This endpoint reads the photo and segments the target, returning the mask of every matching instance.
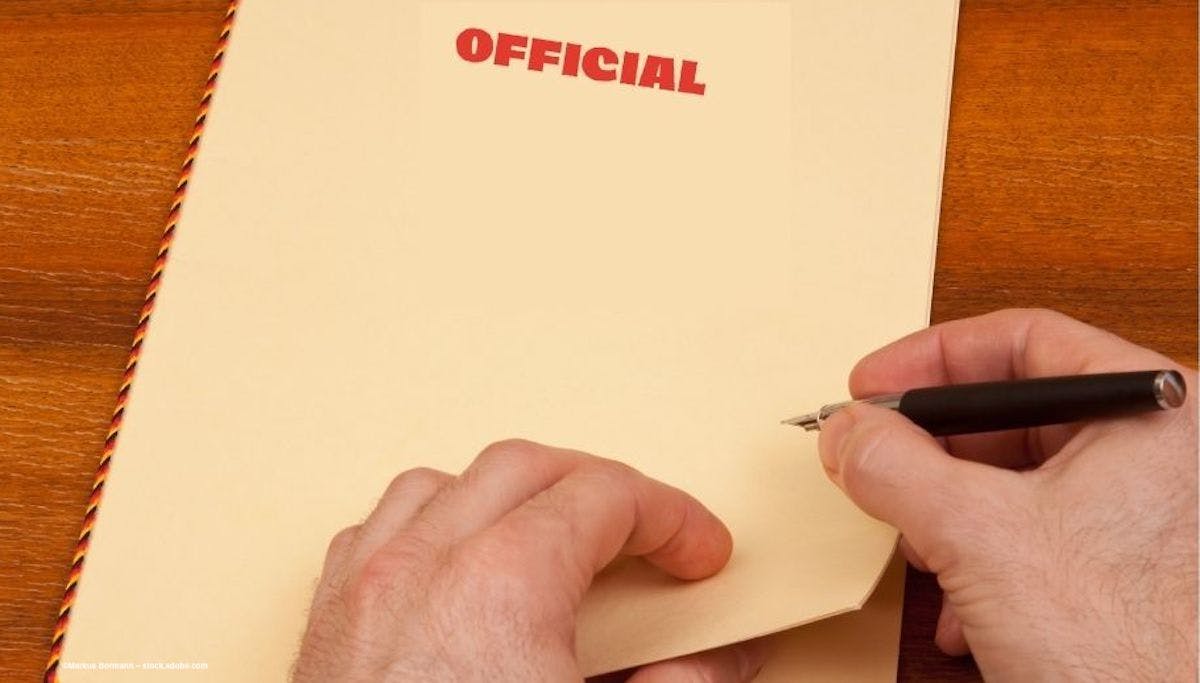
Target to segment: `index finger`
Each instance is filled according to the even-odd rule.
[[[732,537],[722,522],[693,497],[678,489],[652,479],[623,464],[599,458],[589,458],[556,483],[508,514],[488,531],[515,548],[518,556],[526,557],[552,576],[570,578],[575,599],[581,599],[593,576],[619,555],[639,556],[673,576],[684,579],[702,579],[717,572],[727,563],[732,551]]]
[[[925,386],[1141,369],[1175,366],[1170,360],[1112,334],[1056,312],[1036,309],[1010,309],[935,325],[907,336],[870,354],[859,361],[850,376],[850,391],[855,398]]]
[[[917,387],[1065,375],[1176,367],[1169,359],[1111,334],[1054,311],[1035,309],[1010,309],[936,325],[909,335],[866,356],[855,366],[850,376],[850,392],[855,398],[898,392]],[[1042,428],[948,438],[949,449],[957,455],[1005,466],[1036,464],[1055,452],[1078,431],[1078,426],[1059,425]]]

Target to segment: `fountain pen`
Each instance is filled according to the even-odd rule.
[[[1183,376],[1176,370],[1149,370],[1145,371],[1050,377],[918,388],[899,393],[827,405],[815,412],[786,420],[782,424],[803,427],[807,431],[819,430],[823,421],[839,410],[854,404],[865,403],[895,410],[934,436],[1007,430],[1127,415],[1150,411],[1177,408],[1184,403],[1186,392]]]

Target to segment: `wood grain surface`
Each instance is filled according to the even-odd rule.
[[[31,681],[39,679],[64,581],[146,283],[225,5],[224,0],[67,1],[11,0],[0,4],[0,681]],[[964,0],[961,10],[933,308],[935,321],[1011,306],[1053,307],[1195,365],[1197,343],[1197,12],[1195,2],[1034,1]],[[909,575],[900,666],[901,680],[977,678],[971,660],[945,658],[931,644],[940,595],[929,577]]]

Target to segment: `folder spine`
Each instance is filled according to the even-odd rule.
[[[223,63],[239,0],[229,0],[183,162],[154,263],[118,393],[115,407],[94,479],[53,633],[49,656],[44,674],[44,683],[58,683],[62,651],[84,563],[125,411],[138,362],[177,225],[220,71]]]

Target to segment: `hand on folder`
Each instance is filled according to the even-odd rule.
[[[973,653],[985,676],[1016,680],[1065,678],[1101,670],[1118,678],[1182,679],[1196,668],[1196,426],[1194,393],[1188,409],[1099,423],[934,439],[894,412],[863,405],[830,417],[820,437],[821,457],[831,478],[863,509],[904,532],[903,549],[914,566],[937,573],[946,595],[936,641],[949,654]],[[593,576],[618,554],[637,555],[680,579],[702,579],[719,571],[730,557],[731,539],[723,524],[691,497],[612,461],[524,442],[508,442],[486,449],[461,476],[415,469],[396,478],[368,520],[337,535],[330,547],[295,673],[296,681],[438,680],[578,680],[573,648],[575,610]],[[1163,357],[1061,315],[1042,312],[1007,311],[933,327],[892,344],[862,360],[851,376],[852,393],[866,396],[915,386],[1175,365]],[[750,681],[761,665],[762,653],[751,643],[643,667],[631,680]]]
[[[647,477],[621,463],[578,452],[514,440],[491,445],[458,477],[433,469],[412,469],[395,478],[366,522],[338,533],[329,548],[294,678],[298,681],[460,680],[570,680],[580,678],[574,650],[575,613],[593,577],[619,554],[638,556],[679,579],[702,579],[719,571],[731,557],[732,539],[724,524],[690,495]],[[634,676],[639,683],[692,680],[735,683],[752,679],[762,664],[761,653],[752,642],[649,665]]]

